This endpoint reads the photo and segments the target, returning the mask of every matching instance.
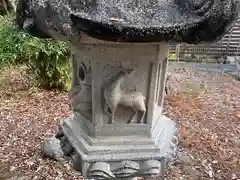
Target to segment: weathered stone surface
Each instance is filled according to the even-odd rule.
[[[51,37],[63,39],[71,39],[70,36],[72,36],[80,38],[82,33],[86,33],[88,36],[99,39],[117,42],[148,42],[171,41],[193,43],[198,43],[203,41],[210,42],[215,40],[222,36],[229,28],[237,15],[238,11],[238,5],[235,0],[145,0],[122,0],[118,1],[112,0],[38,0],[31,1],[29,0],[19,0],[17,11],[17,23],[21,28],[25,27],[33,35],[41,37]]]
[[[85,178],[95,178],[99,179],[118,178],[122,178],[144,176],[163,175],[166,166],[176,155],[176,151],[178,143],[177,139],[178,137],[178,130],[175,123],[167,117],[163,116],[157,122],[155,129],[156,134],[151,139],[147,138],[135,136],[131,137],[132,136],[114,137],[108,136],[102,137],[92,138],[86,134],[84,127],[81,127],[80,119],[72,117],[62,121],[60,126],[65,138],[61,137],[61,147],[71,144],[73,151],[67,155],[72,159],[75,170],[80,171]]]
[[[60,160],[66,156],[71,158],[74,168],[82,174],[84,178],[105,179],[112,179],[131,178],[139,176],[148,176],[163,175],[166,165],[175,158],[178,144],[178,129],[176,123],[166,117],[162,113],[165,86],[166,82],[168,45],[159,41],[172,41],[192,43],[198,43],[204,41],[212,41],[222,36],[229,28],[237,14],[237,3],[233,0],[127,0],[28,0],[18,0],[16,21],[20,28],[27,30],[32,35],[43,38],[50,37],[63,40],[68,40],[72,44],[73,60],[73,72],[72,87],[70,93],[74,115],[62,121],[60,125],[60,130],[56,137],[44,144],[44,153],[50,157]]]
[[[49,139],[44,142],[43,149],[42,149],[45,156],[49,157],[53,159],[64,163],[64,162],[68,161],[67,160],[61,147],[60,140],[55,137],[53,137]]]
[[[109,43],[97,44],[88,42],[79,44],[79,49],[74,49],[72,61],[73,72],[72,77],[71,99],[74,115],[62,121],[60,125],[59,131],[56,136],[61,142],[55,145],[57,149],[61,148],[63,154],[71,159],[74,169],[81,173],[85,178],[104,179],[113,178],[117,179],[126,178],[131,178],[139,176],[150,176],[163,175],[166,165],[175,158],[178,141],[178,129],[175,122],[162,115],[162,109],[166,76],[168,44],[107,44]],[[54,148],[50,148],[50,151],[45,152],[48,156],[55,158]],[[105,108],[104,104],[110,108],[110,112]],[[54,146],[54,142],[49,144]]]

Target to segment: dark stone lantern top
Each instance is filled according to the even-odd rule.
[[[210,42],[217,40],[226,33],[235,20],[238,13],[238,7],[235,0],[33,0],[19,0],[17,8],[17,24],[21,27],[29,31],[32,35],[43,38],[52,37],[60,39],[66,39],[70,40],[74,35],[80,35],[84,33],[93,38],[109,41],[118,42],[140,42],[140,43],[165,41],[193,43]]]

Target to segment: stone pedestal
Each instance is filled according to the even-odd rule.
[[[31,1],[19,0],[16,11],[16,24],[34,36],[42,38],[53,38],[70,42],[73,47],[73,75],[72,88],[70,93],[74,115],[61,122],[59,133],[51,140],[46,142],[44,146],[45,154],[58,160],[65,161],[66,157],[70,157],[76,170],[82,173],[85,178],[102,179],[127,179],[139,176],[152,176],[162,174],[166,164],[174,157],[177,143],[177,129],[174,122],[162,115],[162,108],[166,76],[168,47],[167,42],[194,43],[213,42],[225,34],[238,16],[239,6],[236,0],[223,0],[219,1],[207,0],[140,0],[136,1],[86,0],[71,1],[61,0],[37,0]]]
[[[16,11],[16,24],[34,36],[42,38],[53,38],[70,42],[73,47],[73,75],[72,88],[70,93],[74,115],[61,122],[57,137],[45,142],[44,149],[45,154],[58,160],[65,161],[67,156],[72,160],[74,168],[83,174],[84,178],[101,179],[127,179],[139,176],[151,176],[162,175],[166,165],[174,156],[176,149],[178,132],[174,122],[162,115],[162,108],[166,76],[168,47],[167,42],[188,43],[194,43],[213,42],[225,34],[238,16],[239,6],[236,0],[223,0],[219,1],[207,0],[140,0],[136,1],[86,0],[71,1],[61,0],[37,0],[31,1],[19,0]]]
[[[81,172],[85,178],[101,179],[116,178],[128,178],[140,176],[144,176],[163,175],[166,163],[174,157],[177,144],[177,129],[175,123],[162,114],[162,109],[167,66],[168,44],[150,44],[94,43],[88,41],[81,43],[78,47],[73,49],[73,56],[72,60],[73,68],[73,72],[72,87],[70,91],[72,106],[74,112],[73,116],[66,119],[61,122],[59,132],[56,137],[60,140],[62,149],[65,155],[71,157],[75,169]]]

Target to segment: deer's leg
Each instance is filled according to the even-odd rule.
[[[146,112],[146,107],[144,101],[145,100],[143,100],[139,102],[138,107],[138,111],[140,111],[142,115],[141,116],[139,123],[144,123],[144,119]]]
[[[141,125],[142,124],[144,123],[144,119],[146,112],[147,111],[141,111],[142,115],[140,121]]]
[[[134,110],[134,114],[133,115],[129,121],[128,123],[130,124],[134,123],[134,118],[138,115],[138,111],[136,110]]]
[[[107,103],[105,103],[104,107],[104,111],[107,115],[111,117],[113,115],[108,111],[109,109],[109,107]]]
[[[111,113],[108,112],[108,108],[104,107],[107,109],[105,110],[107,113],[107,115],[108,113],[111,118],[109,122],[109,124],[113,124],[114,123],[115,113],[115,112],[117,108],[117,104],[116,103],[114,104],[110,102],[108,105],[109,109],[110,107]]]
[[[117,108],[117,104],[113,104],[110,106],[111,112],[111,122],[110,120],[109,124],[113,124],[114,123],[115,113]]]
[[[114,121],[116,108],[115,108],[111,110],[112,115],[111,116],[111,120],[110,124],[114,124]]]
[[[112,119],[109,120],[109,124],[113,124],[114,123],[114,119],[115,109],[114,111],[112,107],[110,107],[106,102],[104,106],[104,112]],[[110,108],[111,112],[111,113],[108,111]]]

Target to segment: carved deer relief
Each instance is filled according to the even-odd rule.
[[[121,88],[120,86],[124,79],[134,74],[136,70],[134,69],[129,69],[127,70],[121,70],[112,80],[107,86],[103,88],[104,90],[104,98],[105,102],[104,107],[104,112],[106,112],[111,118],[109,122],[109,124],[113,124],[114,123],[115,113],[118,106],[120,105],[131,108],[134,112],[134,114],[131,118],[129,122],[129,123],[133,123],[134,119],[138,115],[139,111],[141,113],[141,117],[139,123],[144,123],[144,119],[146,111],[146,106],[145,104],[146,98],[141,92],[137,91],[129,91],[129,92],[122,89]],[[111,113],[108,110],[110,109]]]

